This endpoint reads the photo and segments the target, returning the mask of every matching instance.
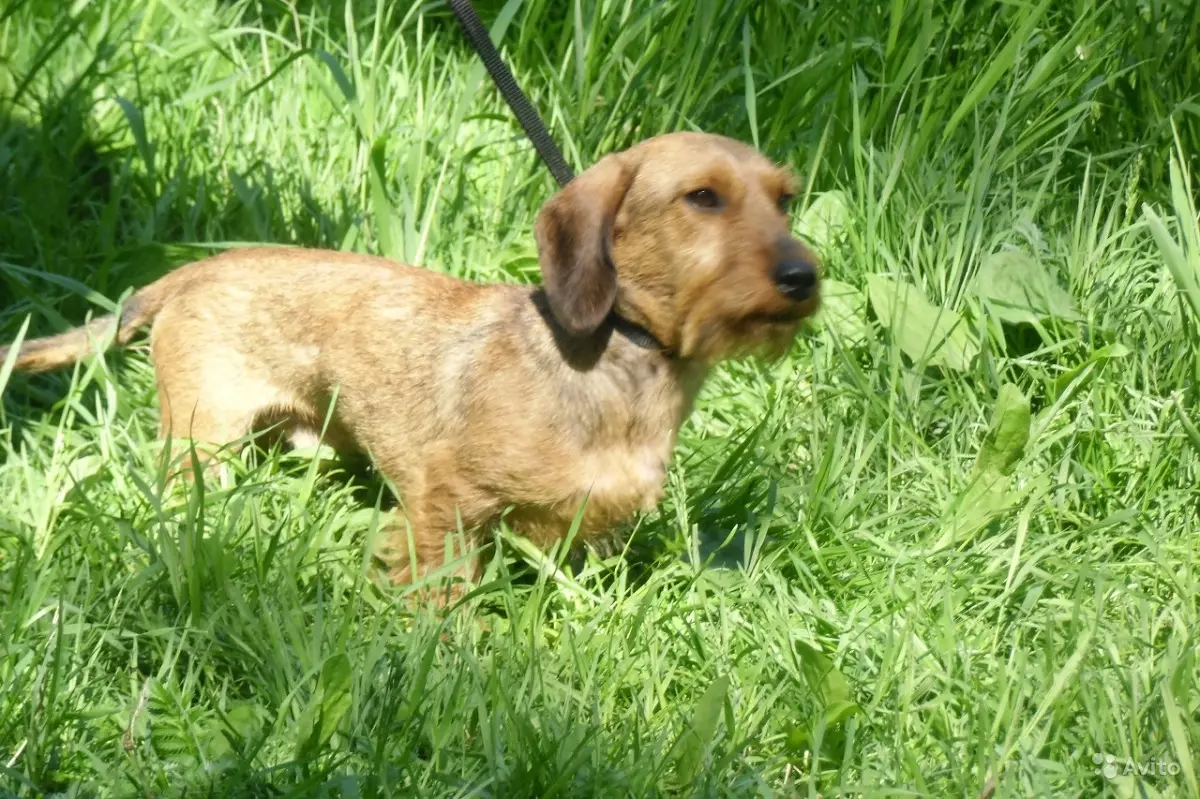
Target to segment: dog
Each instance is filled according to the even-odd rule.
[[[577,542],[598,539],[638,512],[658,506],[677,435],[709,370],[721,359],[783,355],[819,304],[819,261],[809,246],[791,234],[787,206],[796,189],[793,175],[750,146],[723,136],[686,132],[655,137],[605,156],[551,197],[539,210],[534,227],[542,285],[480,284],[373,256],[311,249],[258,246],[228,251],[181,267],[133,294],[120,311],[60,335],[27,341],[16,356],[15,369],[34,373],[68,366],[111,343],[125,345],[147,325],[160,405],[162,439],[227,445],[268,426],[281,430],[293,444],[314,442],[320,430],[333,449],[366,453],[399,491],[401,502],[381,556],[392,580],[404,584],[447,564],[447,535],[462,529],[476,535],[500,518],[541,548],[563,538],[578,518]],[[464,578],[479,566],[469,555]]]

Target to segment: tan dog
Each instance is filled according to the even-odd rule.
[[[787,350],[801,323],[818,305],[817,261],[789,231],[786,204],[794,190],[791,177],[747,145],[722,137],[679,132],[657,137],[600,160],[545,203],[534,226],[544,286],[483,285],[365,255],[267,247],[232,251],[179,268],[131,297],[118,320],[109,315],[68,333],[25,343],[16,360],[17,370],[40,371],[71,365],[92,351],[92,342],[113,336],[121,345],[152,321],[151,346],[161,406],[161,435],[225,445],[267,425],[281,425],[294,440],[314,440],[337,393],[326,444],[368,453],[399,490],[412,539],[399,524],[387,555],[394,580],[409,581],[414,552],[423,572],[444,563],[446,534],[459,529],[478,531],[507,511],[511,526],[543,547],[564,536],[586,498],[579,537],[596,536],[659,501],[675,439],[709,367],[720,358]]]

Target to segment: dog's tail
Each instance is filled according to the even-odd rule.
[[[103,351],[113,345],[123,346],[131,340],[139,330],[150,324],[179,286],[177,271],[134,293],[127,301],[119,314],[105,314],[84,325],[60,334],[24,341],[15,359],[14,370],[24,372],[46,372],[70,366],[99,351]],[[5,364],[12,346],[0,346],[0,368]]]

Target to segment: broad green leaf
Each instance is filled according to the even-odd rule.
[[[794,644],[801,659],[802,670],[809,687],[821,700],[823,711],[817,718],[793,726],[787,735],[787,744],[792,750],[801,751],[808,748],[819,724],[823,723],[827,739],[840,737],[841,724],[861,710],[853,700],[849,684],[845,677],[825,654],[809,644],[799,641]]]
[[[1010,491],[1010,476],[1017,462],[1023,457],[1029,440],[1031,427],[1031,413],[1029,400],[1014,384],[1004,384],[998,393],[989,430],[982,444],[967,487],[955,500],[951,506],[943,532],[932,548],[936,551],[948,546],[961,544],[1000,516],[1014,499]]]
[[[938,539],[931,549],[935,552],[947,547],[960,545],[986,527],[1003,513],[1009,502],[1009,478],[995,471],[990,470],[982,473],[975,473],[967,487],[953,502],[951,511]]]
[[[1054,380],[1050,388],[1050,401],[1056,403],[1069,401],[1093,380],[1100,369],[1111,359],[1123,358],[1131,352],[1127,347],[1118,341],[1092,353],[1087,360]]]
[[[701,697],[694,712],[692,724],[682,735],[674,747],[677,772],[682,781],[690,783],[694,778],[700,767],[705,751],[712,741],[729,686],[729,678],[723,675],[713,682]]]
[[[867,280],[868,297],[882,325],[887,328],[903,352],[915,361],[962,371],[967,370],[979,350],[979,342],[971,332],[962,316],[953,310],[935,306],[914,286],[883,275],[870,275]]]
[[[66,465],[66,479],[60,485],[55,504],[60,506],[68,500],[74,493],[83,489],[84,484],[105,470],[105,460],[100,454],[88,454],[76,458]]]
[[[1080,319],[1074,300],[1056,281],[1049,271],[1030,255],[1021,251],[1008,250],[994,253],[986,257],[975,280],[976,293],[1002,321],[1013,323],[1036,323],[1051,317],[1067,321]]]
[[[850,207],[844,193],[840,191],[830,191],[818,195],[800,217],[797,223],[798,233],[818,250],[832,246],[840,235],[848,226],[850,218]]]
[[[320,749],[328,742],[348,710],[352,701],[351,688],[351,670],[349,660],[344,653],[337,653],[324,662],[319,678],[317,689],[300,721],[300,741],[299,754],[302,758],[306,753]]]
[[[344,653],[338,653],[324,663],[321,674],[322,710],[322,727],[323,739],[327,740],[349,707],[351,684],[351,670],[349,660]]]
[[[840,724],[858,712],[860,708],[855,702],[847,700],[839,700],[827,706],[825,710],[825,718],[827,729]]]
[[[263,710],[252,701],[234,701],[227,710],[215,708],[220,720],[220,725],[214,732],[211,748],[214,755],[219,757],[226,753],[242,751],[248,742],[258,737],[261,733],[263,725]]]
[[[833,664],[830,658],[815,647],[801,641],[796,641],[795,647],[800,656],[803,673],[811,689],[820,696],[827,708],[837,703],[850,701],[851,695],[849,684],[845,677]]]
[[[1124,770],[1128,767],[1128,758],[1118,758],[1117,767],[1122,770],[1109,782],[1115,795],[1120,799],[1162,799],[1162,794],[1147,778],[1139,777],[1134,774],[1125,774]]]
[[[843,342],[852,347],[861,346],[866,343],[869,337],[869,331],[866,321],[866,296],[851,285],[834,280],[821,280],[821,308],[814,320],[818,329],[828,328]]]
[[[1030,436],[1031,414],[1029,401],[1016,385],[1004,384],[998,393],[991,426],[978,455],[975,468],[977,473],[993,471],[1003,475],[1010,475],[1013,468],[1023,455]]]

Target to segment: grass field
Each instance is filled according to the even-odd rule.
[[[1178,0],[991,2],[753,0],[515,0],[477,4],[513,68],[576,168],[649,134],[694,127],[750,140],[806,177],[795,222],[826,258],[826,310],[781,364],[729,364],[712,378],[683,434],[663,507],[632,525],[629,553],[553,569],[505,532],[479,594],[443,621],[407,612],[396,591],[370,582],[367,553],[380,520],[378,481],[318,472],[303,455],[246,457],[233,479],[184,493],[164,489],[151,370],[142,347],[51,376],[0,375],[0,795],[27,796],[668,796],[1197,797],[1200,753],[1200,391],[1200,235],[1195,206],[1200,135],[1200,4]],[[0,339],[46,334],[83,321],[173,266],[237,242],[279,242],[379,252],[463,277],[536,281],[531,221],[554,185],[440,3],[249,0],[10,0],[0,11]]]

